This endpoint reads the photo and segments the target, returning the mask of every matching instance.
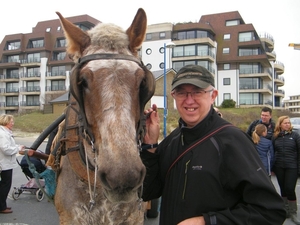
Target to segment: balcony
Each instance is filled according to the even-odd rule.
[[[19,102],[15,101],[17,102],[0,102],[0,109],[3,110],[17,110],[19,107]]]
[[[18,82],[19,80],[20,75],[19,74],[15,74],[15,73],[13,74],[0,74],[0,78],[1,82]]]
[[[41,74],[42,73],[36,72],[32,73],[22,73],[20,74],[21,80],[27,80],[25,81],[36,80],[40,80]]]
[[[60,91],[64,91],[65,93],[66,89],[65,85],[53,85],[51,86],[46,86],[46,92],[50,92],[57,91],[55,92]]]
[[[40,93],[40,86],[32,86],[28,87],[21,87],[20,89],[20,93],[23,95],[39,95]]]
[[[65,80],[66,78],[66,72],[64,71],[60,72],[47,72],[46,77],[47,80],[56,80],[61,79]]]
[[[239,77],[242,78],[252,78],[257,77],[261,78],[266,81],[271,81],[272,79],[272,71],[270,70],[260,71],[262,70],[248,69],[240,69],[239,73],[240,71]]]
[[[0,91],[0,95],[3,96],[18,96],[19,94],[19,88],[10,88],[4,89],[6,88],[1,88]]]
[[[277,74],[279,75],[284,73],[284,64],[283,63],[279,61],[275,61],[274,64],[274,69],[275,69]]]

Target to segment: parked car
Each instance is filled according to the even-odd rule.
[[[291,125],[293,126],[293,131],[295,131],[300,134],[300,117],[292,117],[294,118],[290,118]]]

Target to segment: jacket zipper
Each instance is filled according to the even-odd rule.
[[[190,162],[190,160],[186,162],[185,167],[185,176],[184,185],[182,197],[183,201],[185,198],[186,187],[187,181],[187,176],[188,166]]]

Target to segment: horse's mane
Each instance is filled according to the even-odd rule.
[[[91,46],[99,46],[103,49],[108,50],[115,50],[121,52],[128,48],[129,42],[128,37],[124,30],[120,27],[114,24],[106,23],[108,24],[102,23],[101,23],[96,26],[90,30],[89,29],[88,33],[91,39]]]

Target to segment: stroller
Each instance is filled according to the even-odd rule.
[[[22,193],[25,192],[30,192],[31,194],[35,194],[38,201],[42,201],[44,197],[44,193],[40,188],[36,180],[31,172],[29,168],[30,168],[27,162],[26,157],[24,155],[20,163],[17,159],[17,161],[26,177],[28,181],[26,184],[22,184],[19,188],[15,187],[12,191],[12,196],[14,200],[17,200]],[[33,157],[28,157],[31,163],[35,166],[36,170],[36,172],[41,173],[47,168],[45,166],[40,159]],[[44,179],[39,179],[39,183],[43,189],[45,187],[45,183]]]

